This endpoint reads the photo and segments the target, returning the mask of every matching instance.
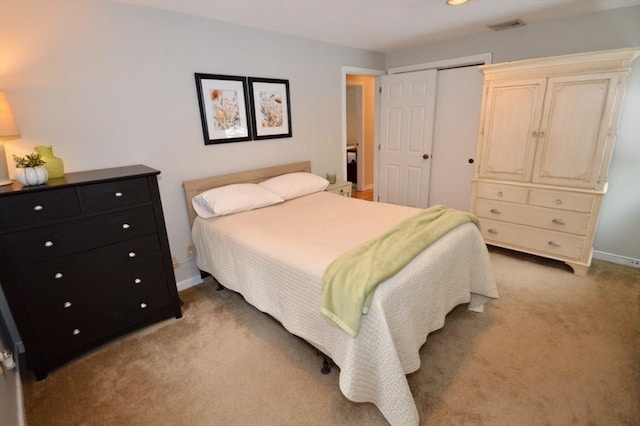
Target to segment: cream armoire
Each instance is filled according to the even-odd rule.
[[[586,275],[592,258],[594,236],[600,207],[607,188],[607,176],[630,65],[640,52],[637,48],[614,50],[519,61],[481,66],[484,81],[475,175],[472,184],[471,210],[480,218],[482,236],[488,244],[560,260],[571,266],[576,274]]]

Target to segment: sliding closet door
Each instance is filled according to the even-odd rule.
[[[378,201],[423,208],[428,206],[429,194],[430,159],[433,140],[433,128],[436,98],[436,69],[381,77],[379,158],[378,171]]]
[[[476,65],[438,71],[438,86],[431,172],[429,205],[441,204],[458,209],[468,211],[470,207],[471,183],[474,171],[481,100],[482,94],[483,76]]]

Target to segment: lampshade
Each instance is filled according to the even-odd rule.
[[[15,121],[14,117],[6,96],[4,92],[0,91],[0,137],[20,136],[20,133],[18,127]]]
[[[8,172],[5,152],[2,137],[12,137],[19,136],[20,133],[14,118],[6,96],[4,92],[0,91],[0,186],[8,185],[12,183],[8,178]]]

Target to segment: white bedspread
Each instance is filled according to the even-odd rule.
[[[452,231],[418,256],[400,272],[377,288],[368,314],[364,316],[359,334],[354,339],[320,313],[322,275],[327,266],[342,253],[382,233],[398,222],[416,213],[417,209],[348,198],[326,192],[320,192],[270,207],[218,218],[195,220],[192,235],[197,251],[199,268],[210,273],[224,286],[242,294],[249,303],[279,320],[288,331],[304,339],[332,358],[340,368],[340,389],[345,396],[354,402],[371,402],[377,406],[391,425],[418,425],[419,417],[405,375],[420,368],[419,348],[425,343],[428,333],[443,327],[446,314],[457,305],[469,302],[469,309],[479,309],[487,301],[498,296],[487,250],[476,225],[466,224]]]

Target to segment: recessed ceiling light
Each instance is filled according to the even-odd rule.
[[[468,2],[470,0],[448,0],[445,2],[449,5],[456,6],[464,4]]]

